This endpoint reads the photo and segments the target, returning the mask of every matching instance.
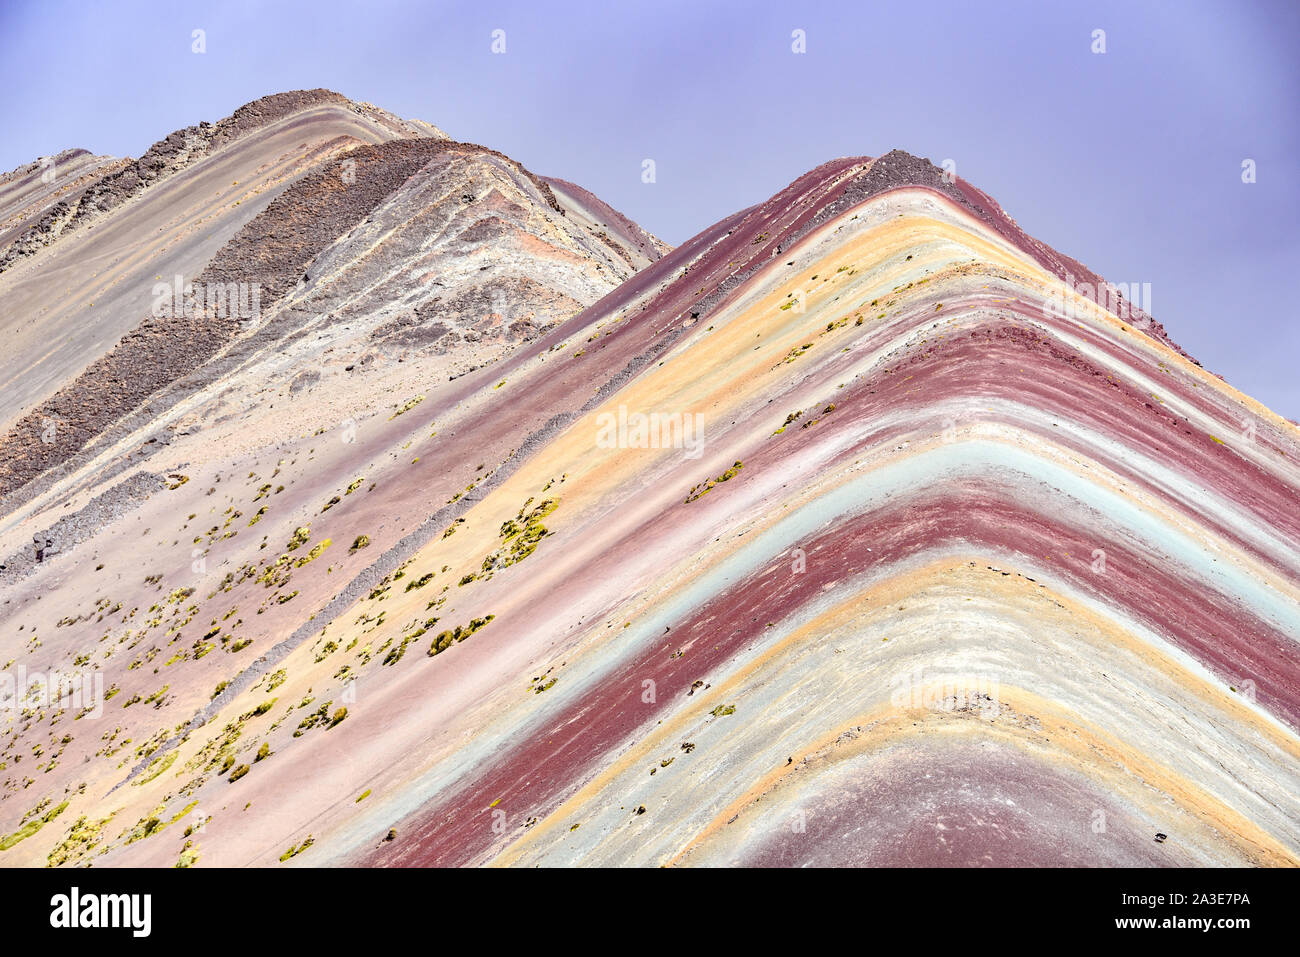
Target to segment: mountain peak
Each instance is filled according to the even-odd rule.
[[[41,864],[276,866],[300,855],[308,865],[1294,865],[1300,861],[1299,773],[1287,756],[1300,751],[1300,431],[1191,361],[1148,314],[1149,296],[1109,283],[1026,232],[981,189],[906,151],[830,160],[672,249],[584,188],[326,90],[280,93],[164,138],[137,161],[104,173],[82,154],[76,183],[22,184],[22,208],[46,204],[38,228],[10,241],[0,285],[9,361],[0,397],[2,654],[42,673],[88,674],[105,687],[73,705],[30,696],[0,759],[0,783],[24,800],[0,804],[6,863]],[[172,826],[202,826],[201,846]]]

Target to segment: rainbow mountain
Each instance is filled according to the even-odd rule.
[[[29,235],[0,277],[0,302],[21,303],[33,338],[59,343],[10,379],[0,543],[0,657],[40,681],[11,690],[0,761],[0,863],[13,865],[382,866],[788,866],[1295,865],[1300,854],[1300,432],[1202,367],[1124,290],[1027,235],[986,193],[905,152],[832,160],[672,250],[575,184],[533,174],[506,157],[323,92],[276,107],[266,127],[209,139],[206,154],[84,226],[72,221],[44,246]],[[224,206],[213,239],[188,220],[171,244],[112,226],[119,216],[152,223],[171,207],[144,208],[158,189],[186,189],[197,215],[211,199],[207,164],[269,162],[261,141],[310,119],[325,125],[249,213]],[[260,316],[146,315],[163,258],[181,258],[198,281],[259,283]],[[118,242],[111,329],[73,355],[63,336],[93,292],[96,244]],[[52,320],[31,305],[44,271],[69,284]]]

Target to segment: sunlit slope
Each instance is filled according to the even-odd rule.
[[[141,721],[82,764],[80,728],[46,781],[20,788],[32,759],[9,765],[8,831],[47,794],[68,808],[6,852],[5,862],[175,863],[268,865],[717,864],[1295,864],[1300,851],[1300,522],[1297,430],[1188,359],[1145,314],[1098,305],[1073,284],[1097,277],[1027,237],[983,194],[904,154],[827,163],[764,204],[729,218],[638,273],[601,301],[508,357],[357,421],[232,459],[194,525],[155,496],[136,519],[152,540],[179,541],[151,594],[158,610],[41,630],[39,654],[59,662],[83,653],[122,671],[121,692],[140,701],[86,727]],[[265,549],[222,563],[223,522],[258,541],[250,522],[286,469],[296,468]],[[203,529],[208,572],[179,567],[194,529]],[[69,722],[46,716],[45,760]],[[230,666],[245,635],[257,660]]]

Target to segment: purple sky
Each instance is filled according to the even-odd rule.
[[[519,2],[110,3],[4,0],[0,5],[0,78],[6,91],[0,168],[8,169],[68,146],[135,156],[173,129],[220,117],[270,91],[321,86],[435,123],[454,137],[498,148],[536,171],[579,182],[669,242],[677,243],[734,210],[762,201],[812,166],[839,155],[878,155],[894,147],[956,165],[956,172],[990,193],[1028,231],[1116,282],[1150,282],[1153,315],[1205,366],[1288,417],[1300,419],[1300,338],[1288,285],[1300,262],[1300,2],[1214,2],[866,2]],[[206,30],[207,53],[190,52],[194,28]],[[807,53],[791,53],[791,31],[806,31]],[[506,31],[506,54],[491,53],[492,30]],[[645,158],[656,160],[657,183],[640,182]],[[1242,184],[1241,163],[1256,160],[1257,183]],[[1107,53],[1091,53],[1094,29],[1105,29]]]

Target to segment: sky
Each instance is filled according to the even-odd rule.
[[[268,92],[321,87],[435,124],[454,138],[497,148],[536,172],[583,185],[669,243],[677,244],[734,211],[762,201],[811,168],[833,157],[904,150],[943,163],[994,197],[1025,230],[1115,282],[1151,283],[1150,310],[1178,343],[1210,369],[1288,418],[1300,419],[1300,334],[1291,289],[1300,255],[1300,0],[1126,0],[1122,2],[905,0],[690,2],[496,2],[81,2],[0,0],[0,82],[8,93],[0,110],[0,170],[70,147],[135,157],[175,128],[218,119]],[[205,53],[192,52],[194,30],[204,30]],[[655,182],[641,181],[645,159],[655,162]],[[1253,160],[1255,182],[1242,182],[1246,160]],[[492,52],[497,30],[504,31],[504,53]]]

